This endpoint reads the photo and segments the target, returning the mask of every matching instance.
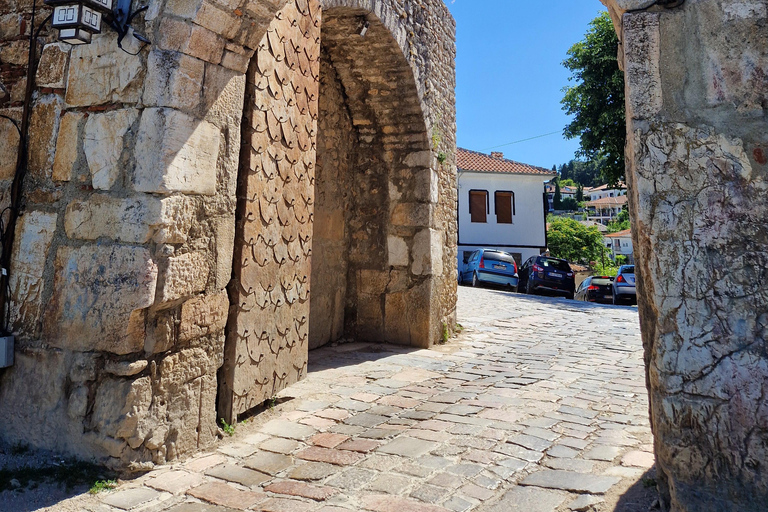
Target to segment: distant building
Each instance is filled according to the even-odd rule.
[[[512,253],[519,264],[531,256],[541,254],[546,248],[545,213],[545,198],[542,192],[542,183],[554,177],[555,173],[550,170],[520,163],[503,158],[503,153],[484,154],[459,148],[457,152],[458,185],[458,266],[461,271],[471,253],[480,248],[493,248]]]
[[[627,204],[628,199],[626,195],[604,197],[599,199],[590,201],[585,204],[587,211],[587,219],[601,224],[606,225],[615,219]]]
[[[548,203],[548,207],[549,211],[554,211],[554,199],[556,188],[556,183],[550,182],[545,184],[545,192],[547,196]],[[572,198],[575,200],[578,191],[577,187],[561,186],[561,199]]]
[[[618,197],[626,195],[627,191],[624,183],[619,182],[616,187],[612,187],[607,184],[592,188],[584,189],[584,197],[589,201],[595,201],[606,198],[614,197]]]
[[[604,235],[604,239],[607,247],[611,250],[611,257],[614,261],[617,256],[627,256],[629,264],[634,264],[633,249],[631,234],[631,230],[626,230],[615,233]]]

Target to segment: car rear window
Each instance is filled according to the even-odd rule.
[[[543,258],[539,261],[541,265],[546,268],[552,268],[558,270],[569,272],[571,271],[569,264],[565,261],[557,259],[549,258]]]
[[[508,253],[496,251],[484,251],[484,258],[486,259],[493,260],[511,264],[516,262],[513,255]]]
[[[626,274],[634,274],[634,266],[630,266],[622,268],[621,273]]]
[[[596,278],[592,280],[592,284],[602,286],[609,285],[613,282],[612,281],[611,279],[604,278],[600,279]]]

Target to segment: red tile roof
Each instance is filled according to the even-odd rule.
[[[485,154],[460,148],[457,148],[457,166],[459,170],[477,172],[502,173],[528,175],[554,176],[556,174],[550,170],[525,164],[502,158],[495,157]]]
[[[625,230],[618,232],[610,234],[604,235],[606,238],[623,238],[630,237],[631,235],[631,229],[627,229],[629,230]]]
[[[586,203],[586,206],[597,206],[595,207],[604,206],[622,206],[627,204],[628,199],[626,195],[615,197],[608,197],[592,201]]]

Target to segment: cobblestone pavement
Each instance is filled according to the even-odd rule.
[[[356,510],[379,512],[437,512],[441,511],[542,512],[577,510],[648,511],[648,491],[642,484],[653,461],[637,309],[590,305],[559,299],[530,297],[494,291],[461,288],[458,316],[465,329],[458,339],[432,350],[411,350],[372,344],[346,344],[310,353],[310,377],[280,395],[280,404],[249,421],[212,451],[121,484],[115,491],[74,497],[47,510],[206,512],[240,510],[287,512],[340,512]]]

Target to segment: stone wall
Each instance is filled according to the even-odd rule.
[[[251,182],[247,176],[269,174],[241,158],[241,140],[265,127],[245,115],[258,103],[244,100],[258,84],[255,73],[247,86],[247,70],[259,66],[259,53],[268,46],[278,63],[293,51],[301,70],[308,60],[318,73],[320,41],[312,37],[303,53],[267,30],[286,5],[301,14],[300,33],[321,29],[323,19],[317,3],[304,0],[156,0],[136,24],[154,43],[145,50],[129,38],[124,44],[136,57],[117,49],[115,34],[107,31],[90,44],[74,48],[57,42],[44,30],[31,119],[30,161],[11,267],[12,326],[17,338],[16,365],[0,372],[0,437],[11,442],[24,442],[137,469],[179,457],[209,444],[217,436],[217,393],[238,360],[224,361],[247,353],[232,333],[285,331],[288,322],[246,321],[238,315],[249,307],[238,293],[246,276],[243,256],[249,247],[243,205]],[[441,1],[327,0],[325,7],[347,23],[367,15],[375,28],[371,41],[400,62],[397,78],[414,90],[401,107],[398,94],[383,95],[375,115],[377,129],[364,135],[380,148],[377,164],[355,160],[355,184],[389,198],[393,171],[409,176],[401,185],[421,192],[398,214],[407,216],[427,204],[428,215],[397,231],[411,251],[403,268],[416,272],[389,310],[397,313],[412,284],[418,284],[420,328],[403,336],[397,323],[379,323],[373,337],[425,346],[439,339],[442,323],[452,324],[456,290],[450,253],[441,246],[455,236],[450,195],[438,195],[454,181],[453,21]],[[31,2],[15,0],[0,5],[0,81],[10,90],[11,102],[1,113],[21,118]],[[269,140],[291,149],[285,160],[315,165],[317,103],[309,103],[311,122],[306,135],[286,130],[282,109],[265,122]],[[379,279],[389,263],[391,223],[383,214],[353,228],[371,235],[359,248],[366,265],[378,257]],[[0,206],[5,207],[13,168],[7,162],[18,150],[7,123],[0,122]],[[308,282],[310,241],[304,231],[281,246],[301,269],[289,276]],[[312,189],[285,188],[280,197],[295,217],[301,205],[307,218],[313,217]],[[339,44],[335,69],[347,92],[365,76],[337,64],[349,58],[349,45]],[[290,326],[305,343],[301,357],[306,361],[307,289],[299,297],[304,313],[290,315]],[[417,127],[387,132],[386,112],[402,108]],[[277,275],[255,280],[291,294],[303,286]],[[289,74],[269,69],[268,95],[292,82]],[[268,395],[291,381],[273,370],[263,386]],[[370,283],[359,271],[349,289]],[[356,326],[365,308],[353,303]],[[300,379],[303,364],[287,363]],[[291,172],[277,163],[275,174]],[[259,403],[255,394],[243,407]],[[430,133],[446,134],[430,142]],[[287,212],[277,204],[278,217]]]
[[[665,510],[700,512],[732,510],[762,512],[768,502],[768,330],[768,292],[764,286],[768,265],[767,196],[768,184],[768,1],[688,0],[682,7],[623,13],[624,8],[645,8],[653,2],[611,2],[623,39],[623,61],[627,83],[628,136],[627,161],[641,322],[646,354],[652,425],[655,435],[659,488]]]

